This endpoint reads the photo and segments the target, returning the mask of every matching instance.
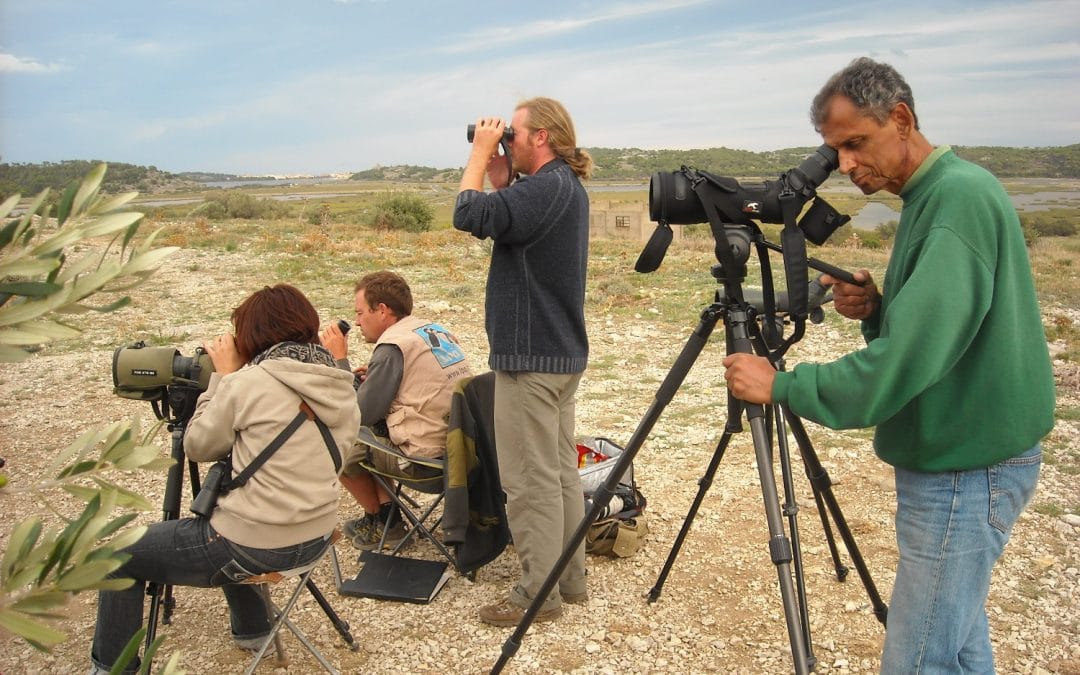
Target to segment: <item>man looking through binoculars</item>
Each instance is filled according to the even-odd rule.
[[[589,201],[581,180],[589,178],[593,160],[577,146],[573,123],[563,105],[549,98],[535,98],[519,103],[511,121],[512,137],[508,144],[512,166],[496,152],[507,125],[497,117],[477,120],[471,154],[463,174],[454,214],[454,227],[493,242],[485,301],[485,321],[490,350],[489,365],[496,374],[494,423],[500,475],[507,497],[506,512],[516,551],[521,562],[522,578],[504,601],[481,608],[479,618],[487,624],[511,627],[520,621],[585,514],[574,433],[575,396],[589,352],[583,311],[589,234]],[[582,544],[535,618],[541,622],[560,617],[563,603],[586,600],[585,552]],[[496,192],[483,193],[485,170]],[[511,171],[526,175],[511,184]]]
[[[877,455],[895,467],[897,500],[896,533],[900,559],[888,614],[882,673],[995,672],[985,605],[992,569],[1007,542],[1012,525],[1033,494],[1040,465],[1040,440],[1053,427],[1054,383],[1025,244],[1016,212],[1002,186],[987,171],[956,156],[948,145],[934,148],[919,130],[910,87],[891,66],[860,57],[831,78],[814,100],[811,119],[827,144],[839,153],[839,170],[867,195],[882,190],[899,195],[904,205],[882,293],[865,269],[855,274],[858,285],[823,277],[832,286],[838,313],[859,321],[868,346],[827,364],[799,364],[791,372],[777,372],[765,358],[736,353],[725,358],[727,384],[735,396],[750,403],[782,402],[795,414],[833,428],[876,427],[874,444]]]

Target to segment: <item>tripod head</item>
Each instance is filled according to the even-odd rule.
[[[169,385],[162,398],[150,401],[158,420],[163,420],[170,426],[186,427],[193,415],[201,389],[188,385]]]

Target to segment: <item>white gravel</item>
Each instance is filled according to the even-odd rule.
[[[726,423],[727,409],[722,373],[723,342],[714,338],[636,458],[636,475],[649,501],[647,545],[629,559],[589,558],[590,599],[585,606],[568,606],[558,622],[532,625],[506,673],[784,673],[792,667],[775,567],[768,558],[766,521],[749,432],[735,434],[658,602],[650,604],[643,597],[654,585]],[[33,478],[57,450],[83,430],[137,413],[151,420],[149,405],[117,398],[111,393],[110,362],[113,348],[134,338],[157,334],[163,344],[177,344],[187,355],[201,339],[225,330],[230,309],[254,286],[271,280],[244,281],[268,263],[233,254],[183,250],[137,295],[133,309],[79,320],[87,329],[80,345],[48,348],[19,365],[4,365],[0,379],[0,452],[16,485]],[[342,597],[336,593],[327,564],[316,579],[360,643],[359,652],[347,651],[318,606],[305,594],[292,617],[344,673],[477,673],[490,671],[512,630],[487,627],[476,619],[476,608],[503,597],[517,576],[517,561],[511,548],[471,580],[455,577],[429,606]],[[1077,515],[1043,515],[1030,508],[1018,523],[993,583],[988,606],[999,673],[1080,673]],[[683,344],[690,329],[675,334],[650,313],[627,318],[594,312],[589,318],[594,368],[587,371],[578,399],[578,431],[626,444]],[[838,583],[800,460],[793,464],[817,673],[877,672],[883,633],[854,569],[846,582]],[[817,451],[834,481],[834,491],[883,598],[888,601],[895,560],[891,471],[872,455],[869,432],[834,432],[808,424]],[[165,654],[180,649],[186,669],[193,673],[239,672],[245,663],[228,636],[227,608],[219,591],[179,588],[173,625],[162,627]],[[48,655],[0,634],[0,673],[86,673],[96,602],[93,593],[75,597],[61,626],[71,637]],[[1074,508],[1080,501],[1076,480],[1077,421],[1060,421],[1050,440],[1062,461],[1046,464],[1034,504]],[[445,319],[473,354],[486,355],[482,308],[461,305],[432,282],[417,285],[418,314]],[[808,327],[807,337],[792,350],[791,361],[830,359],[858,345],[854,334],[834,323]],[[299,285],[331,306],[324,319],[349,315],[347,285],[355,270],[343,270],[341,278]],[[2,544],[15,521],[44,508],[26,497],[3,497]],[[1076,366],[1058,361],[1059,405],[1075,407],[1079,404]],[[275,672],[316,673],[318,666],[289,634],[285,637],[293,665]],[[130,486],[159,503],[164,475],[132,476]],[[347,545],[339,546],[345,574],[356,574],[355,553]],[[434,558],[434,550],[420,546],[412,554]],[[54,494],[56,509],[75,507]],[[686,326],[694,322],[698,308],[690,307]],[[147,523],[161,518],[153,511],[142,516]],[[161,431],[159,444],[168,452],[168,437]],[[343,499],[344,516],[356,510]]]

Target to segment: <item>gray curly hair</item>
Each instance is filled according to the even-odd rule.
[[[829,101],[836,95],[843,95],[850,99],[859,110],[884,124],[897,103],[904,102],[912,112],[916,131],[919,128],[911,88],[900,74],[891,65],[876,62],[868,57],[861,57],[852,61],[847,67],[833,75],[815,97],[810,110],[810,115],[816,131],[820,131],[828,112]]]

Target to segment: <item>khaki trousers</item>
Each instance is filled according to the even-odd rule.
[[[574,432],[575,396],[582,373],[566,374],[496,371],[494,421],[500,476],[507,498],[506,511],[515,549],[521,564],[522,577],[510,594],[511,603],[523,608],[528,607],[564,550],[565,546],[584,518],[584,501],[577,463],[576,439]],[[584,542],[582,542],[541,609],[546,610],[562,605],[560,595],[579,595],[586,591]]]

